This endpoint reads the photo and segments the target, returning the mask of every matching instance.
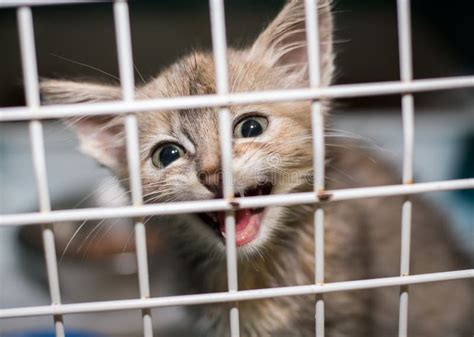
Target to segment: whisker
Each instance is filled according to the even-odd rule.
[[[122,256],[124,254],[128,246],[130,241],[134,235],[134,228],[131,229],[126,241],[125,242],[121,252]]]
[[[52,53],[49,54],[60,59],[70,62],[74,64],[80,65],[87,68],[97,71],[114,79],[118,81],[119,83],[120,79],[120,78],[116,76],[98,68],[84,63],[67,58],[63,56]]]
[[[144,78],[136,65],[135,63],[134,66],[133,64],[135,70],[139,76],[141,80],[144,83],[142,84],[146,84],[146,82]]]
[[[78,248],[75,254],[77,255],[82,248],[86,243],[90,237],[102,224],[105,220],[106,219],[102,219],[98,224],[96,224],[93,228],[88,234],[84,240]]]
[[[88,221],[86,220],[84,220],[71,237],[65,247],[61,255],[59,260],[59,264],[61,264],[63,259],[65,256],[69,247],[75,238]]]

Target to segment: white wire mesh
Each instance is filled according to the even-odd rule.
[[[410,0],[398,0],[398,19],[399,41],[400,76],[402,82],[409,83],[413,80],[412,67],[411,26],[410,17]],[[403,173],[403,184],[413,184],[414,140],[414,99],[413,94],[409,93],[402,94],[402,113],[404,144]],[[402,206],[401,241],[401,260],[400,272],[401,276],[409,275],[410,270],[409,266],[410,258],[411,229],[412,209],[412,203],[407,196]],[[404,286],[400,288],[399,309],[399,337],[406,337],[408,328],[408,286]]]
[[[409,275],[410,235],[412,208],[408,195],[429,192],[474,188],[474,179],[468,179],[422,183],[413,183],[414,135],[414,93],[453,88],[474,87],[474,76],[418,80],[412,79],[410,8],[409,0],[398,0],[398,17],[401,82],[394,82],[333,86],[326,88],[320,88],[318,20],[316,1],[306,0],[306,22],[309,62],[310,88],[252,93],[229,93],[224,7],[223,0],[210,0],[212,37],[216,74],[217,93],[213,95],[134,101],[133,57],[132,56],[128,7],[126,0],[114,0],[114,8],[118,55],[123,98],[120,102],[50,106],[40,106],[32,18],[30,6],[42,4],[61,4],[99,1],[63,0],[59,1],[7,1],[0,3],[0,7],[17,7],[26,99],[27,107],[0,108],[0,122],[22,120],[30,120],[30,132],[35,176],[39,201],[39,212],[3,215],[0,219],[0,227],[30,224],[42,225],[48,277],[52,305],[0,309],[0,319],[48,315],[54,317],[56,336],[64,336],[63,314],[136,309],[142,310],[144,336],[153,337],[150,309],[159,307],[216,303],[230,303],[230,329],[232,337],[239,337],[239,322],[238,301],[308,294],[316,294],[316,337],[324,337],[324,302],[322,294],[332,292],[395,286],[400,286],[399,337],[407,336],[408,285],[474,277],[474,270],[468,270],[416,275]],[[127,152],[133,205],[119,208],[96,208],[76,210],[51,211],[47,181],[41,119],[96,115],[125,114]],[[222,157],[224,199],[149,205],[143,205],[143,200],[139,166],[138,128],[135,113],[152,110],[165,110],[212,107],[219,108],[219,126]],[[312,116],[315,182],[315,192],[240,198],[234,198],[232,171],[232,136],[229,106],[249,103],[278,102],[291,100],[312,100]],[[324,120],[321,111],[320,99],[382,95],[401,93],[404,140],[403,183],[398,185],[335,190],[324,190]],[[53,231],[50,223],[68,221],[114,218],[131,217],[136,218],[135,233],[139,271],[140,299],[68,304],[62,304],[61,300]],[[219,293],[150,298],[148,267],[145,230],[142,218],[149,215],[191,213],[200,211],[226,211],[228,292]],[[239,291],[236,257],[234,209],[239,208],[256,208],[274,205],[306,204],[318,205],[315,214],[315,285]],[[402,209],[402,236],[400,276],[384,278],[331,283],[324,283],[324,203],[371,197],[382,197],[402,194],[407,197]]]
[[[17,18],[20,40],[26,103],[28,107],[38,107],[40,104],[40,100],[35,48],[32,13],[30,7],[19,7],[17,10]],[[37,120],[30,120],[30,138],[32,150],[34,172],[39,203],[39,212],[46,213],[51,211],[50,199],[49,195],[46,166],[43,131],[43,127],[41,122]],[[53,229],[51,224],[42,224],[42,235],[50,295],[52,305],[57,305],[61,304],[61,300],[56,251]],[[64,337],[65,333],[62,316],[55,314],[54,319],[55,332],[57,337]]]
[[[120,77],[122,92],[122,98],[124,102],[133,102],[135,94],[134,71],[131,42],[128,6],[127,2],[123,0],[118,0],[114,2],[114,13],[117,43],[119,66]],[[140,174],[140,155],[137,117],[132,113],[128,113],[125,118],[125,127],[127,155],[132,203],[134,207],[139,207],[143,205],[143,201],[142,186]],[[143,218],[137,217],[135,220],[134,230],[136,247],[140,297],[147,300],[150,296],[149,276],[145,226]],[[142,313],[144,337],[153,337],[153,328],[151,316],[151,311],[143,309]]]
[[[229,93],[229,83],[225,21],[224,8],[223,0],[210,0],[211,22],[213,50],[216,76],[216,90],[218,95],[224,95]],[[233,178],[232,169],[232,124],[230,111],[228,107],[221,107],[219,111],[219,128],[221,155],[222,161],[223,196],[228,202],[232,202],[234,198]],[[230,293],[234,293],[238,291],[238,280],[236,242],[236,223],[234,210],[227,210],[225,216],[227,271],[228,289]],[[231,304],[230,309],[230,337],[240,337],[239,320],[239,311],[237,305]]]
[[[308,63],[309,83],[311,88],[318,88],[321,81],[320,64],[318,8],[317,1],[305,0],[305,17],[308,59]],[[320,101],[313,101],[311,105],[311,112],[313,147],[314,185],[314,191],[317,193],[324,193],[325,169],[324,117]],[[315,284],[324,284],[324,210],[321,204],[321,207],[317,207],[314,213],[315,271]],[[322,294],[316,295],[315,314],[315,325],[316,337],[324,337],[324,300]]]

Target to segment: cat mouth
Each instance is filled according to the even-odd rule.
[[[255,208],[251,209],[241,209],[235,211],[235,220],[236,236],[235,240],[237,246],[242,246],[251,242],[257,237],[261,226],[261,221],[264,214],[265,208]],[[225,217],[225,212],[221,211],[222,212],[213,212],[199,213],[197,214],[201,220],[211,228],[218,237],[224,240],[226,238]],[[234,197],[244,197],[253,196],[268,195],[272,192],[273,185],[269,183],[263,184],[247,189],[243,194],[237,193]]]

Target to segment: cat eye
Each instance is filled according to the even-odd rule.
[[[251,138],[256,137],[262,134],[266,130],[268,126],[268,122],[267,118],[259,116],[253,116],[242,119],[235,127],[234,130],[234,138]]]
[[[164,168],[168,166],[175,161],[184,155],[184,151],[182,147],[176,144],[171,143],[167,143],[160,146],[155,149],[152,155],[152,161],[153,165],[159,168]]]

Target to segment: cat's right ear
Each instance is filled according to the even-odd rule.
[[[76,132],[80,140],[82,152],[93,157],[102,164],[108,167],[113,171],[120,176],[126,174],[126,147],[124,134],[123,119],[117,116],[90,116],[66,119],[66,123]],[[121,99],[121,92],[120,87],[92,83],[57,80],[43,80],[40,84],[41,99],[44,104],[66,104],[109,101]]]
[[[308,66],[305,15],[305,9],[304,0],[288,0],[286,4],[279,14],[259,36],[249,51],[249,56],[260,62],[265,62],[270,68],[279,67],[286,70],[287,76],[287,81],[295,82],[299,85],[305,85],[308,81]],[[333,20],[331,10],[331,4],[332,0],[314,0],[318,8],[319,38],[321,80],[321,86],[328,86],[331,80],[333,69]]]

